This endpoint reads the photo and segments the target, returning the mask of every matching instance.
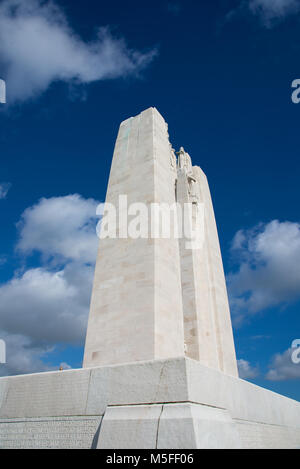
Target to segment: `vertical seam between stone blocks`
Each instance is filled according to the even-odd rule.
[[[185,238],[181,239],[178,239],[179,263],[180,273],[181,296],[182,302],[182,309],[183,331],[184,341],[188,346],[187,337],[187,333],[185,321],[186,313],[188,313],[185,300],[186,296],[185,289],[183,284],[184,274],[183,263],[184,259],[187,259],[187,251],[184,245],[185,241]],[[189,197],[187,191],[188,190],[186,176],[182,177],[182,175],[177,169],[178,187],[178,196],[177,201],[183,209],[185,203],[189,203]],[[198,315],[195,308],[194,315],[195,315],[193,323],[195,328],[197,332],[195,335],[196,338],[192,345],[196,345],[197,349],[197,357],[189,355],[190,352],[187,350],[184,355],[191,358],[199,361],[201,360],[200,349],[199,337],[200,331],[198,322],[199,320]],[[192,250],[189,251],[190,263],[190,269],[193,273],[192,277],[193,279],[193,289],[195,306],[197,303],[196,295],[197,291],[195,283],[195,264],[194,255]]]
[[[195,443],[195,447],[199,449],[197,444],[198,438],[198,429],[196,423],[196,418],[194,418],[193,409],[194,404],[190,403],[189,404],[190,416],[191,416],[193,431]]]
[[[85,408],[85,414],[87,415],[88,402],[90,390],[92,374],[92,368],[89,372],[89,379],[88,383],[87,394]]]
[[[104,423],[104,418],[107,410],[107,406],[106,408],[103,415],[100,416],[100,422],[97,430],[94,436],[94,439],[92,443],[92,448],[90,449],[100,449],[102,448],[97,446],[101,444],[101,442],[100,437],[101,439],[101,433],[102,427]],[[93,445],[95,445],[95,448],[93,448]]]
[[[193,401],[191,400],[190,391],[189,380],[188,365],[189,367],[188,363],[189,363],[187,358],[185,356],[184,360],[185,364],[184,365],[185,378],[186,386],[186,396],[187,402]]]
[[[158,449],[158,444],[159,432],[160,422],[162,415],[165,405],[163,403],[162,406],[160,414],[158,420],[157,429],[156,440],[156,444],[155,449]]]

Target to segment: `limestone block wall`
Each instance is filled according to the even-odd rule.
[[[219,241],[213,206],[206,176],[200,168],[196,166],[192,167],[190,156],[182,148],[179,155],[179,167],[177,173],[177,200],[181,207],[188,203],[194,203],[193,207],[203,210],[204,214],[203,218],[194,218],[200,230],[204,230],[203,245],[197,249],[190,249],[186,244],[186,239],[179,239],[184,325],[186,356],[198,360],[203,364],[220,370],[233,376],[238,376],[237,365],[228,298]]]
[[[204,243],[201,249],[188,249],[186,246],[186,239],[179,239],[181,270],[181,277],[183,304],[184,326],[186,350],[185,351],[187,357],[198,360],[203,364],[217,369],[221,369],[221,363],[219,354],[221,349],[215,318],[214,304],[211,291],[211,280],[209,267],[208,238],[207,228],[205,225]],[[181,207],[188,202],[190,202],[188,181],[186,172],[178,169],[177,194],[177,199]],[[199,198],[198,202],[203,204],[205,213],[207,209],[205,202],[199,193]]]
[[[142,362],[129,364],[4,378],[0,378],[0,448],[75,448],[124,449],[157,448],[164,449],[217,448],[300,448],[300,403],[202,365],[197,361],[185,358],[174,359]]]
[[[74,416],[68,417],[63,416],[59,417],[28,418],[16,419],[0,419],[0,449],[96,449],[98,440],[98,430],[101,423],[102,417],[80,417]]]
[[[234,376],[238,376],[237,364],[230,312],[226,285],[217,227],[213,207],[209,186],[206,176],[200,167],[195,166],[192,171],[198,183],[199,195],[199,201],[204,204],[204,218],[205,240],[204,249],[198,255],[197,264],[200,270],[201,262],[206,264],[205,279],[198,277],[199,295],[201,298],[201,289],[205,291],[209,298],[209,306],[205,314],[209,316],[206,321],[212,320],[212,329],[216,335],[216,341],[218,360],[218,364],[217,368],[227,374]]]

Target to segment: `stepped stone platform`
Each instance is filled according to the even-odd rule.
[[[300,403],[203,365],[194,360],[182,357],[165,360],[150,361],[110,366],[0,378],[0,448],[44,448],[157,449],[234,448],[300,448]]]

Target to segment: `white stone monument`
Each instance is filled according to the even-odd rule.
[[[178,166],[169,139],[167,124],[155,108],[150,108],[134,118],[130,118],[121,124],[115,148],[109,181],[106,202],[115,205],[119,211],[119,196],[127,195],[128,204],[141,203],[146,204],[149,214],[153,203],[173,205],[187,203],[202,204],[204,209],[204,246],[200,249],[186,249],[186,238],[131,239],[126,231],[124,238],[100,240],[85,350],[84,367],[186,356],[231,375],[237,376],[237,368],[228,301],[215,218],[206,176],[199,167],[192,167],[191,157],[182,149],[179,153]]]
[[[95,273],[83,369],[0,378],[0,448],[186,449],[210,448],[300,448],[300,404],[296,402],[238,378],[229,307],[217,231],[208,184],[202,169],[192,166],[190,156],[181,147],[177,159],[170,144],[166,123],[156,109],[151,108],[121,124],[116,144],[109,182],[106,203],[116,207],[121,215],[116,226],[117,238],[101,237]],[[127,235],[127,211],[134,204],[142,204],[148,208],[153,204],[177,205],[172,223],[179,226],[180,208],[188,203],[191,208],[190,227],[202,229],[201,243],[192,249],[185,237],[142,237],[136,239]],[[156,229],[158,221],[150,222]],[[124,205],[124,195],[129,207]]]

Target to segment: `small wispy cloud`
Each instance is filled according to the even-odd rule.
[[[238,365],[239,377],[242,379],[253,379],[257,377],[260,373],[258,367],[255,367],[250,364],[250,362],[243,359],[236,360]]]
[[[250,339],[256,341],[264,340],[268,340],[271,339],[271,336],[267,335],[253,335],[255,336],[251,336]]]
[[[275,21],[282,20],[288,16],[292,14],[298,13],[300,10],[300,4],[299,0],[249,0],[249,9],[251,12],[259,17],[265,26],[270,27],[274,24]]]
[[[0,267],[6,264],[7,260],[7,257],[3,256],[0,256]]]
[[[284,306],[300,300],[300,224],[293,222],[281,222],[274,220],[267,224],[261,224],[249,230],[240,230],[235,236],[232,243],[232,254],[238,265],[237,270],[227,275],[229,293],[232,310],[236,324],[253,315],[272,307]]]
[[[9,183],[0,183],[0,200],[3,199],[5,199],[7,195],[10,188],[11,188],[11,184]]]
[[[99,28],[95,39],[88,42],[81,39],[69,26],[67,18],[61,8],[52,1],[36,0],[3,0],[0,4],[0,60],[3,67],[3,73],[7,86],[7,100],[9,104],[18,101],[24,101],[37,96],[44,92],[53,82],[62,81],[72,85],[89,83],[101,80],[118,78],[133,75],[137,76],[143,69],[149,65],[157,53],[156,48],[144,53],[130,48],[123,38],[118,38],[112,35],[108,27]]]
[[[270,28],[281,22],[289,16],[300,12],[300,0],[241,0],[237,7],[227,13],[226,18],[226,22],[243,15],[251,14],[258,18],[258,19],[263,27]]]

